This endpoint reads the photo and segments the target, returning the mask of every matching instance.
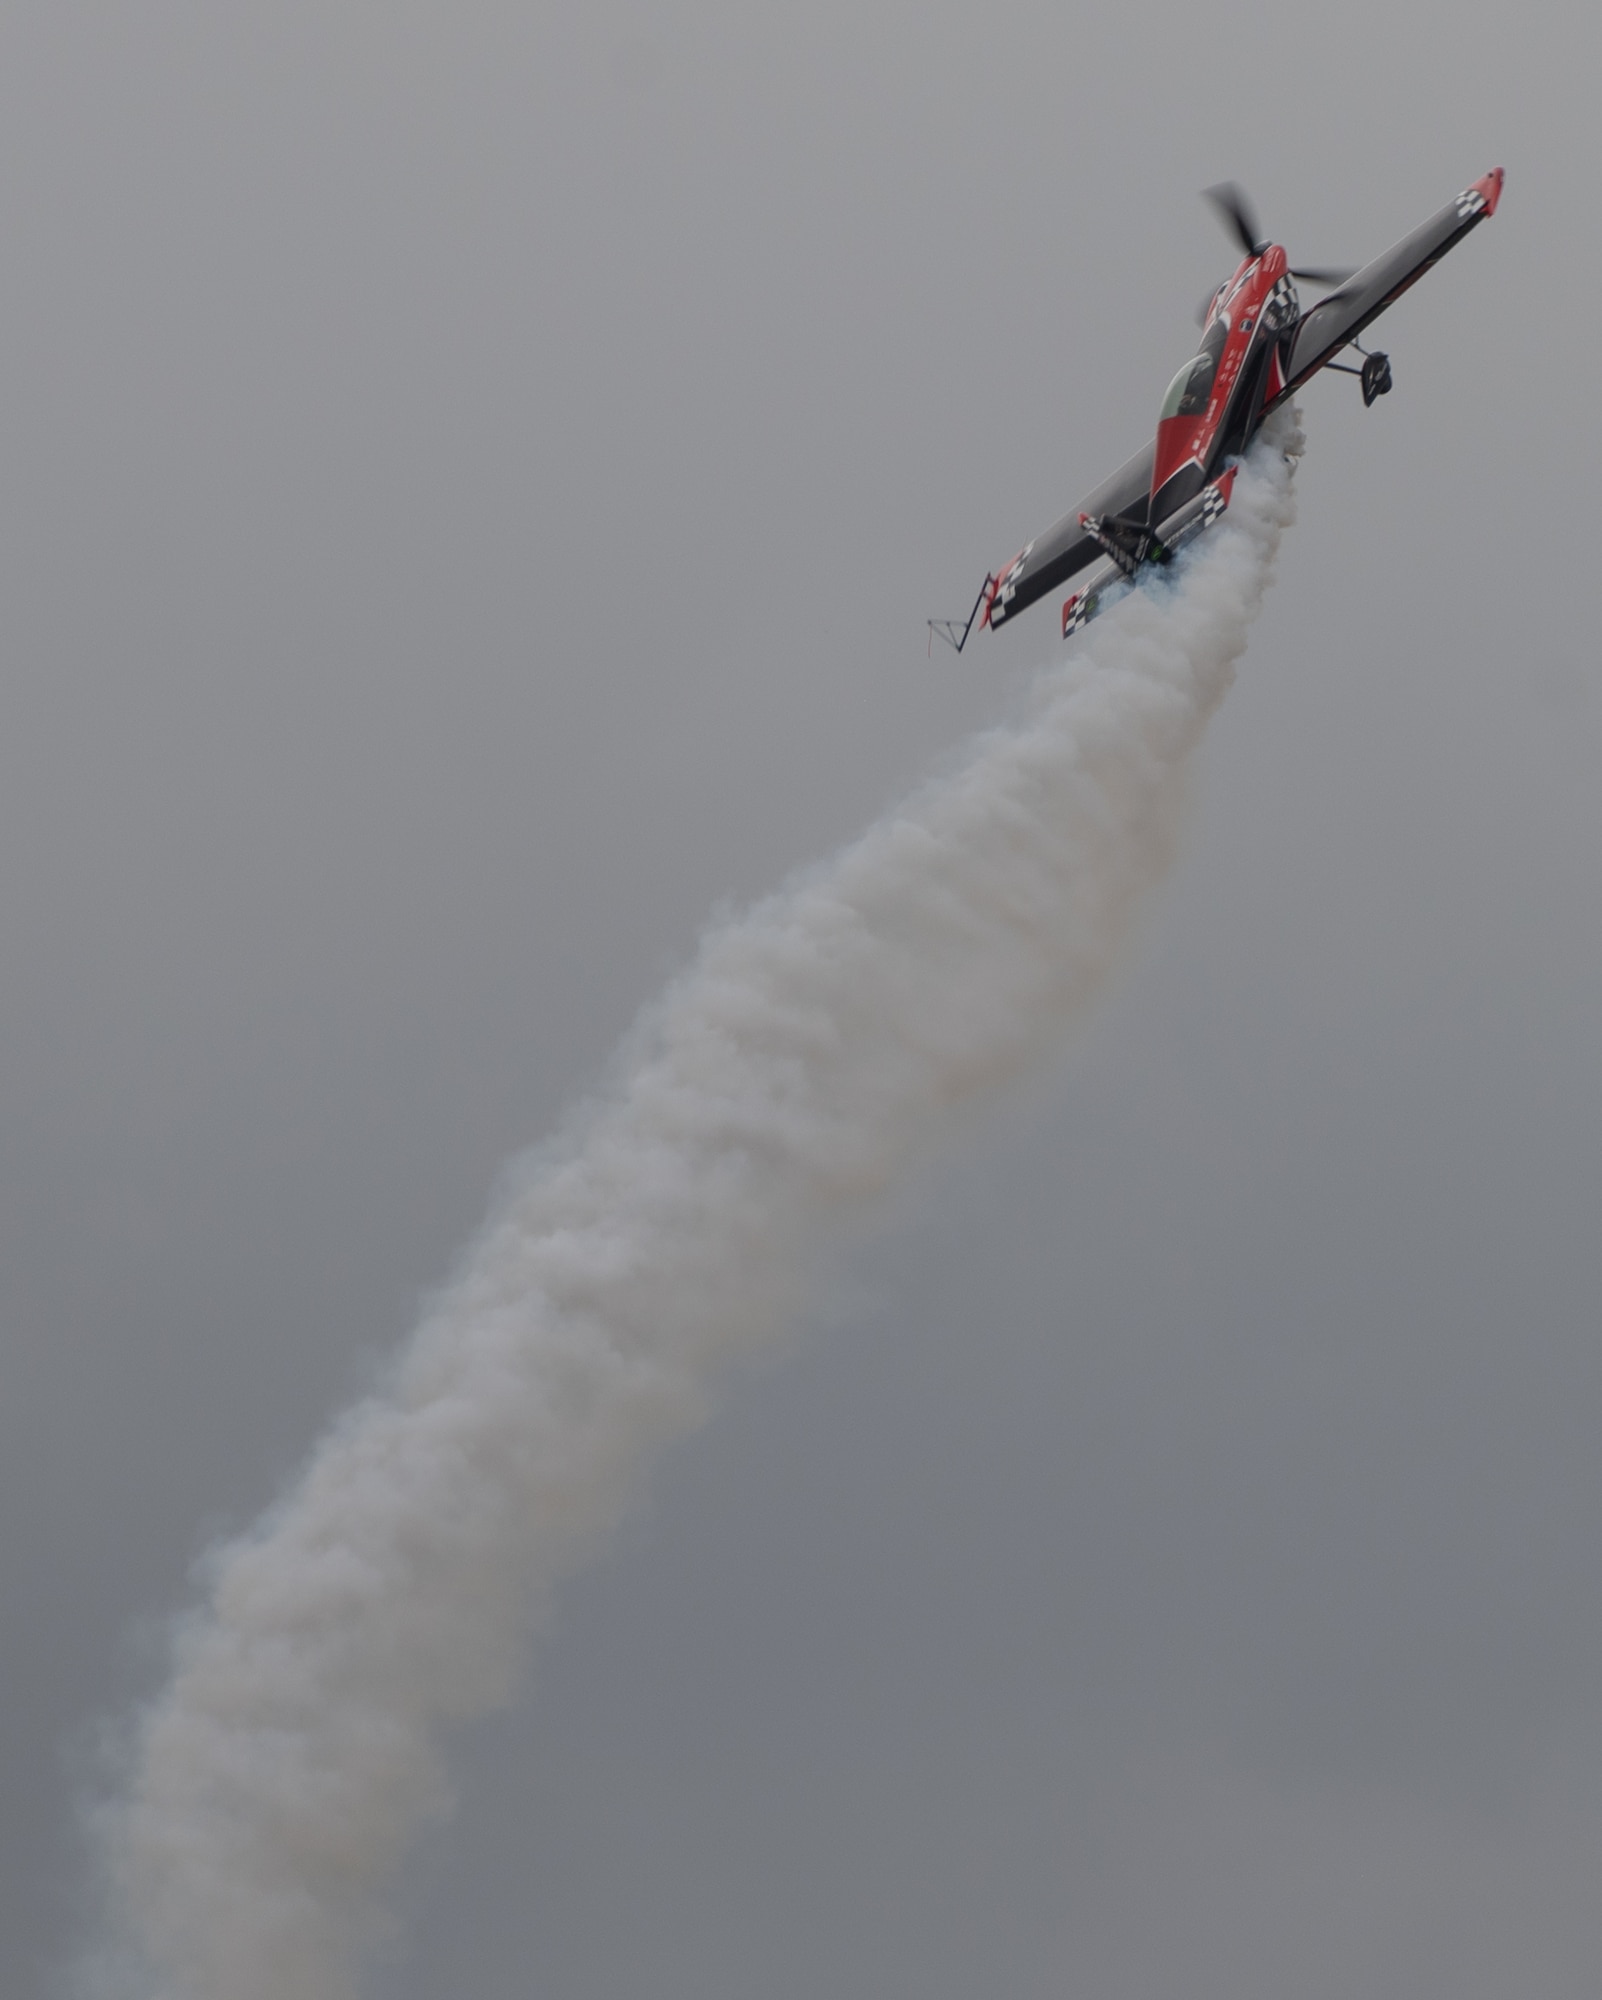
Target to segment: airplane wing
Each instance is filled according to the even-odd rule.
[[[1118,515],[1144,522],[1149,501],[1155,443],[1149,443],[1079,505],[1031,543],[1002,572],[991,598],[987,621],[995,629],[1105,553],[1103,546],[1080,525],[1080,515]]]
[[[1470,231],[1495,211],[1503,184],[1503,171],[1497,167],[1455,198],[1428,221],[1360,271],[1301,319],[1294,337],[1286,384],[1274,401],[1280,403],[1296,391]]]

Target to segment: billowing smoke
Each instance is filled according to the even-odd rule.
[[[877,1194],[953,1127],[953,1107],[1019,1073],[1097,989],[1176,842],[1186,761],[1231,680],[1291,508],[1291,476],[1301,437],[1289,415],[1275,419],[1236,485],[1232,511],[1190,556],[1095,627],[1084,651],[1041,675],[1023,720],[989,734],[832,861],[706,937],[692,965],[645,1017],[605,1093],[524,1168],[381,1390],[339,1420],[283,1500],[207,1565],[205,1603],[177,1633],[171,1681],[138,1723],[127,1790],[102,1819],[114,1911],[95,1979],[150,2000],[348,2000],[382,1924],[380,1889],[420,1824],[446,1802],[441,1733],[512,1699],[524,1669],[529,1625],[543,1594],[614,1524],[653,1449],[697,1420],[724,1358],[751,1350],[793,1313],[808,1245]]]

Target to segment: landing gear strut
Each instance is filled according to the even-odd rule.
[[[1388,355],[1382,352],[1367,353],[1355,339],[1350,345],[1363,357],[1362,367],[1358,368],[1336,362],[1325,364],[1336,372],[1348,373],[1359,377],[1364,404],[1370,408],[1377,398],[1390,392],[1393,386],[1393,378]]]

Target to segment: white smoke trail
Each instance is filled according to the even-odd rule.
[[[1286,524],[1300,433],[1289,413],[1274,421],[1238,481],[1230,514],[1175,576],[1135,595],[1092,634],[1088,652],[1042,675],[1025,721],[980,738],[959,768],[927,785],[832,862],[706,938],[695,962],[646,1020],[610,1092],[524,1173],[397,1365],[387,1388],[340,1420],[284,1500],[209,1565],[209,1601],[178,1634],[172,1680],[139,1724],[130,1789],[104,1822],[118,1914],[108,1955],[117,1990],[168,2000],[347,2000],[380,1925],[378,1891],[420,1822],[444,1801],[440,1730],[512,1698],[534,1604],[616,1518],[651,1447],[695,1421],[718,1363],[758,1341],[792,1310],[806,1243],[912,1162],[960,1099],[1018,1071],[1096,987],[1174,845],[1185,761],[1230,682]]]

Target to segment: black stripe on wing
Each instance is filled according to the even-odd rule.
[[[1382,255],[1356,273],[1347,283],[1304,316],[1295,333],[1285,387],[1275,401],[1283,401],[1321,368],[1492,211],[1480,188],[1471,187]]]

